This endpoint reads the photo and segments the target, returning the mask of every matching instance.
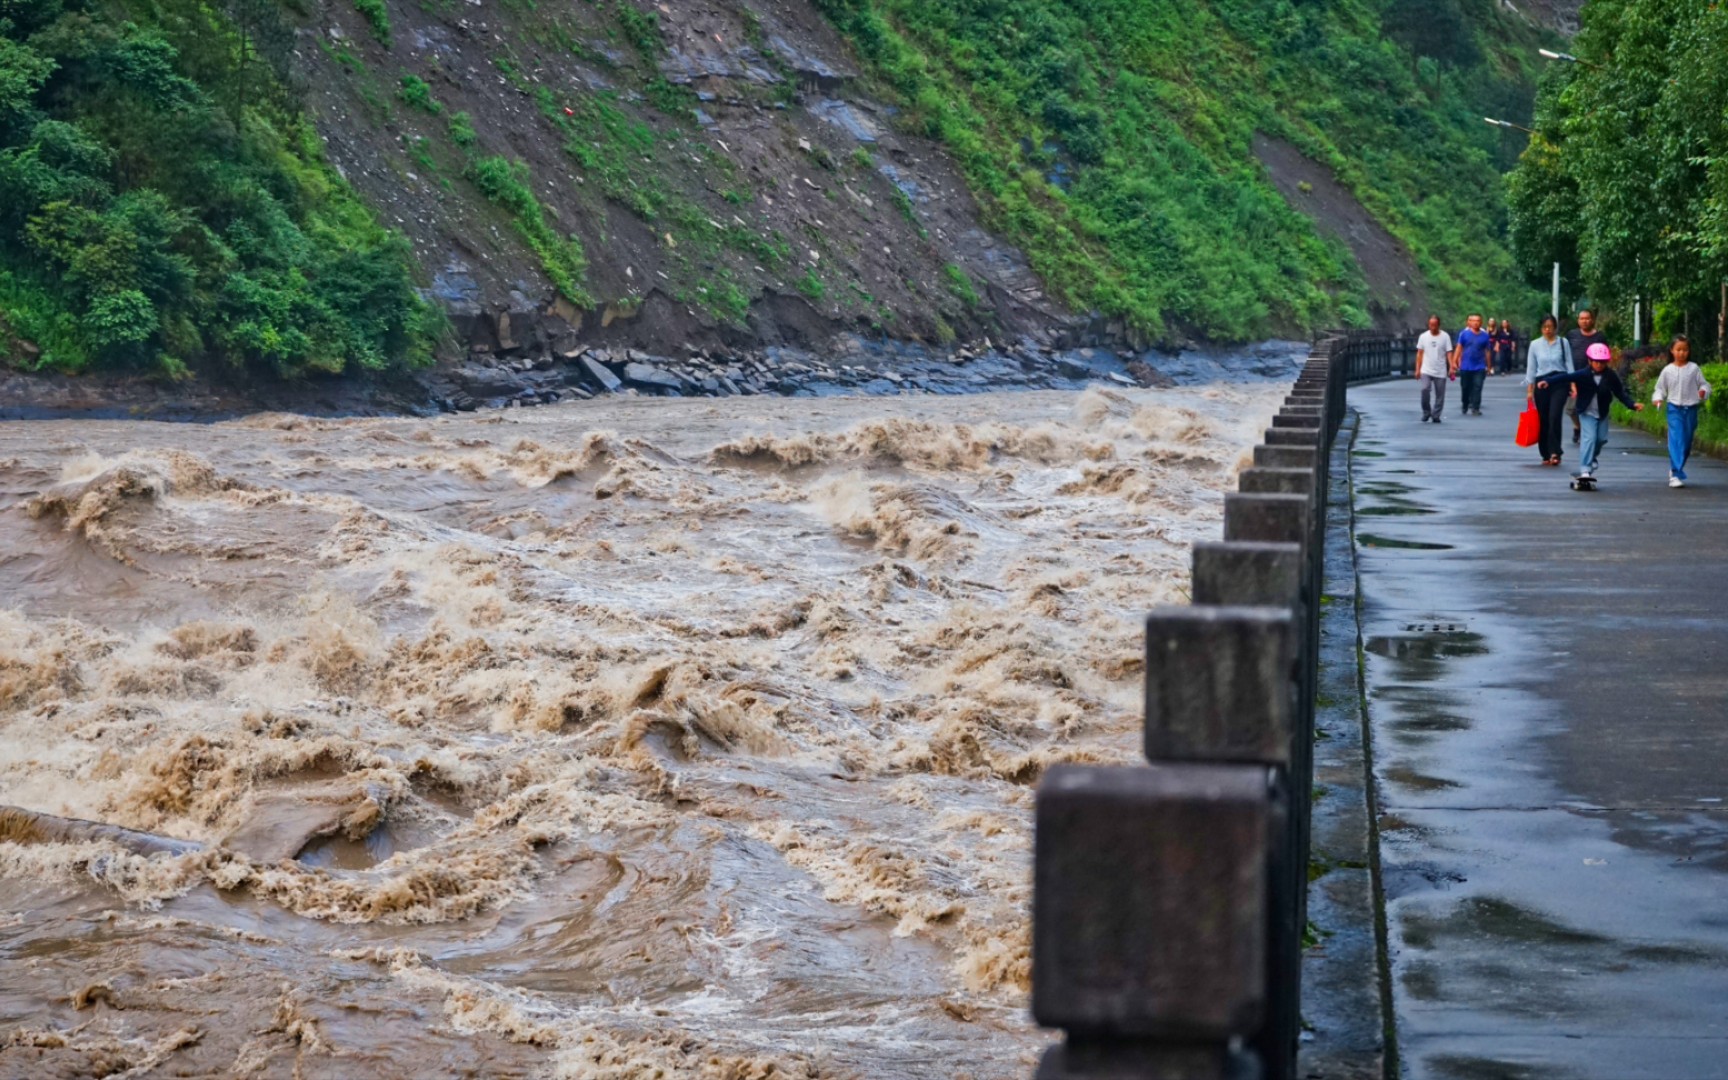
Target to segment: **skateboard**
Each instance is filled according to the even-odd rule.
[[[1597,490],[1597,479],[1592,476],[1578,475],[1571,479],[1570,485],[1573,490],[1580,491],[1593,491]]]

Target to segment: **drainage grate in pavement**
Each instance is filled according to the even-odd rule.
[[[1467,624],[1443,622],[1419,622],[1405,625],[1403,631],[1409,633],[1446,634],[1454,634],[1467,632]]]

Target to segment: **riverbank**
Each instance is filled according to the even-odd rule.
[[[821,352],[774,347],[750,351],[696,349],[679,356],[654,355],[633,349],[552,345],[503,353],[475,352],[425,371],[392,376],[288,380],[167,382],[139,377],[71,376],[0,372],[0,420],[73,418],[211,421],[270,411],[329,417],[421,416],[594,400],[617,396],[684,397],[780,396],[784,397],[891,396],[909,392],[967,394],[995,390],[1078,390],[1095,383],[1137,388],[1292,379],[1307,351],[1306,343],[1283,341],[1172,352],[1123,350],[1107,347],[1063,347],[1045,338],[1027,337],[1011,344],[981,343],[940,350],[917,343],[842,336]]]

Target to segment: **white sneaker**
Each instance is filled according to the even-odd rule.
[[[1676,476],[1671,476],[1668,485],[1671,488],[1681,488],[1685,487],[1685,482]]]

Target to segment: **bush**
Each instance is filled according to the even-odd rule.
[[[450,117],[448,130],[451,139],[458,146],[464,148],[472,147],[476,140],[476,134],[471,118],[467,112],[456,112]]]
[[[387,47],[391,44],[391,26],[388,13],[383,0],[354,0],[355,9],[366,19],[375,37]]]
[[[433,98],[429,84],[413,74],[403,74],[399,94],[403,101],[412,107],[432,115],[438,115],[442,110],[442,105]]]

